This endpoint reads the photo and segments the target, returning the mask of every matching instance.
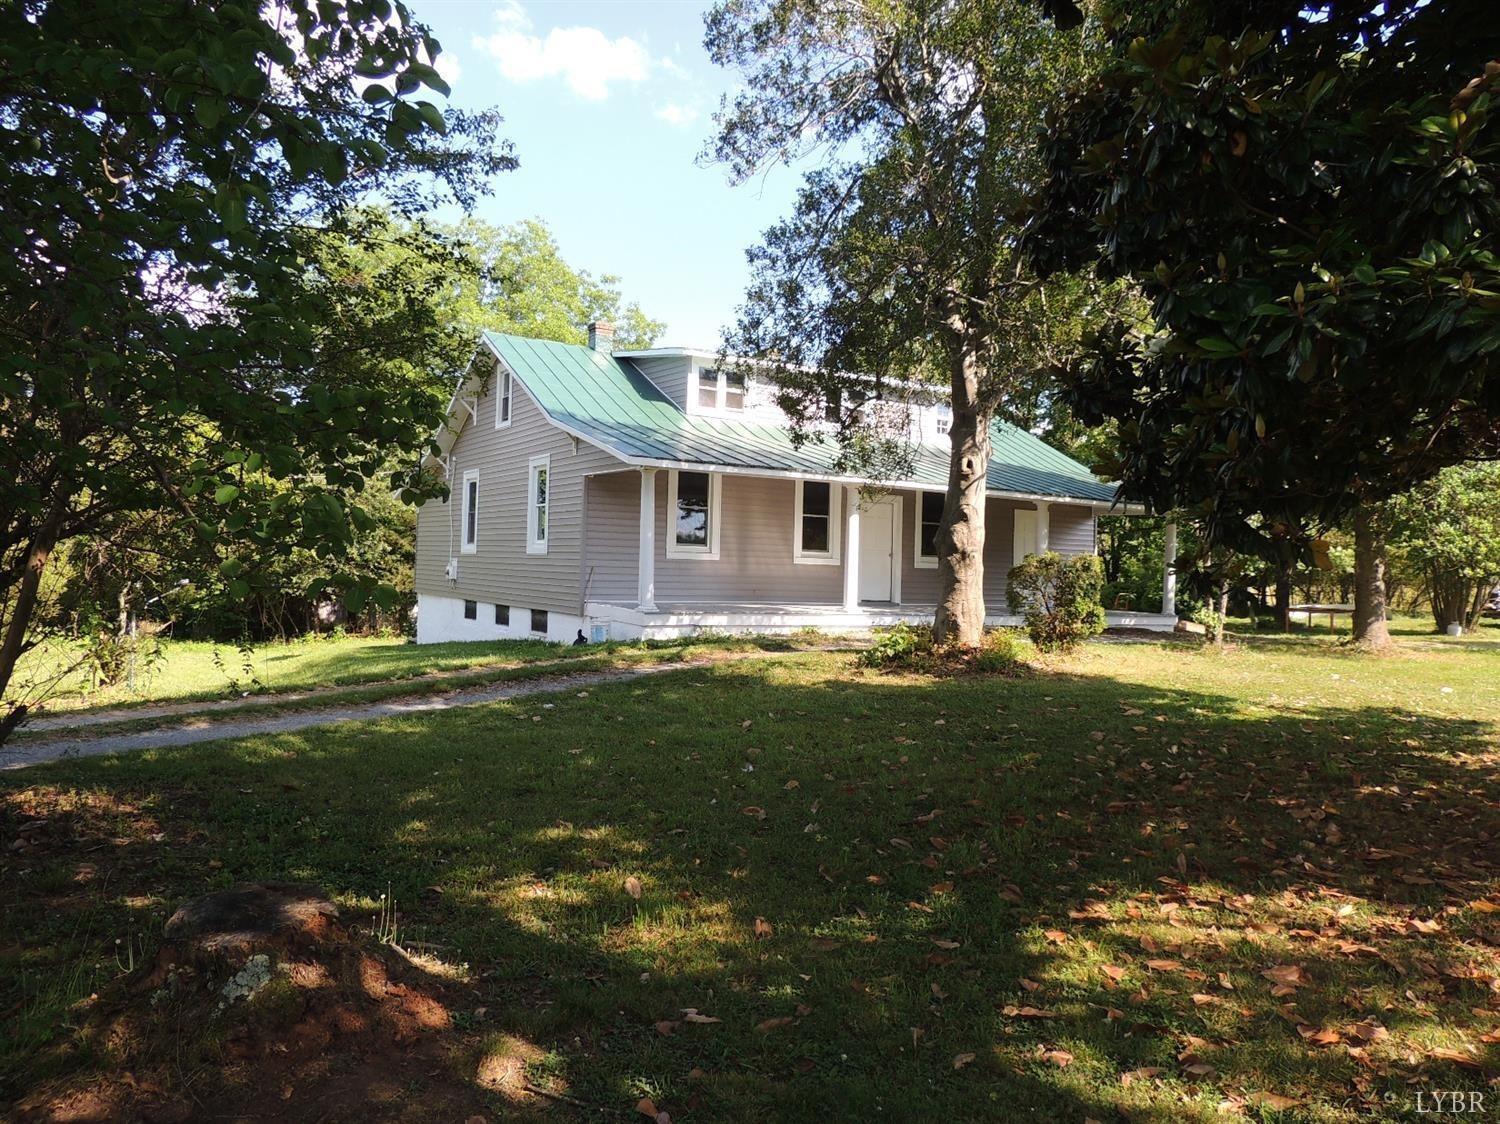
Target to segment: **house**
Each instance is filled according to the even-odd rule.
[[[770,385],[719,365],[713,353],[677,348],[613,352],[609,324],[591,324],[587,347],[485,332],[480,354],[456,393],[438,443],[450,498],[425,502],[418,515],[415,575],[419,642],[532,636],[557,641],[673,637],[701,630],[779,632],[809,626],[840,631],[931,618],[938,595],[935,537],[948,472],[947,419],[943,405],[899,404],[916,449],[911,479],[878,483],[837,472],[832,439],[794,446]],[[1094,551],[1097,516],[1115,505],[1115,489],[1031,434],[997,422],[989,480],[984,588],[993,623],[1015,623],[1005,612],[1005,579],[1015,559],[1049,548],[1068,555]],[[1111,613],[1112,623],[1168,630],[1176,623],[1168,589],[1164,613]]]

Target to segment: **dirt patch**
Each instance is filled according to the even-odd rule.
[[[78,1124],[108,1121],[174,1122],[201,1119],[308,1121],[365,1120],[462,1120],[522,1114],[536,1102],[526,1091],[525,1066],[543,1056],[536,1047],[517,1039],[488,1054],[456,1032],[453,1011],[471,1004],[462,981],[429,971],[402,953],[344,925],[335,906],[314,886],[272,883],[236,887],[190,902],[174,914],[155,960],[90,1000],[71,1052],[78,1065],[71,1073],[31,1091],[13,1107],[16,1120]]]

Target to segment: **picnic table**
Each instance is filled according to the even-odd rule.
[[[1311,628],[1314,615],[1327,615],[1329,620],[1329,628],[1331,632],[1335,629],[1335,617],[1339,614],[1347,614],[1352,616],[1355,606],[1344,604],[1332,604],[1304,603],[1289,606],[1289,614],[1304,613],[1307,618],[1308,627]]]

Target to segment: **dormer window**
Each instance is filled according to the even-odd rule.
[[[698,403],[700,407],[711,409],[718,407],[719,381],[719,373],[716,369],[708,368],[701,368],[698,373]]]
[[[746,379],[743,372],[735,371],[727,371],[723,373],[724,397],[723,408],[731,410],[743,410],[745,406],[746,392]]]
[[[713,410],[743,411],[746,405],[747,387],[745,374],[740,371],[725,371],[714,368],[700,368],[697,377],[697,402],[700,409]]]

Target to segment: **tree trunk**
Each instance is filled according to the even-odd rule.
[[[42,522],[28,547],[26,560],[0,643],[0,699],[5,697],[19,661],[27,649],[26,637],[37,602],[40,584],[48,561],[60,534],[66,510],[65,504],[58,503]],[[0,716],[0,746],[24,719],[29,709],[26,704],[15,704]]]
[[[1213,643],[1221,648],[1224,642],[1226,618],[1228,614],[1229,600],[1229,582],[1227,578],[1222,578],[1217,593],[1216,617],[1214,622]]]
[[[985,539],[985,498],[990,449],[989,419],[981,416],[979,405],[980,363],[975,342],[964,336],[952,361],[952,416],[949,435],[951,444],[949,475],[941,526],[937,537],[938,553],[939,600],[934,623],[935,642],[974,647],[982,643],[985,612],[983,589],[983,555]]]
[[[1374,650],[1389,648],[1392,644],[1386,620],[1386,592],[1385,583],[1386,561],[1384,536],[1378,509],[1366,501],[1356,508],[1354,519],[1355,541],[1355,564],[1353,636],[1355,644]]]
[[[1288,559],[1278,562],[1275,581],[1276,601],[1276,609],[1275,616],[1278,630],[1283,633],[1288,633],[1292,630],[1289,608],[1292,601],[1293,585],[1293,564]]]

